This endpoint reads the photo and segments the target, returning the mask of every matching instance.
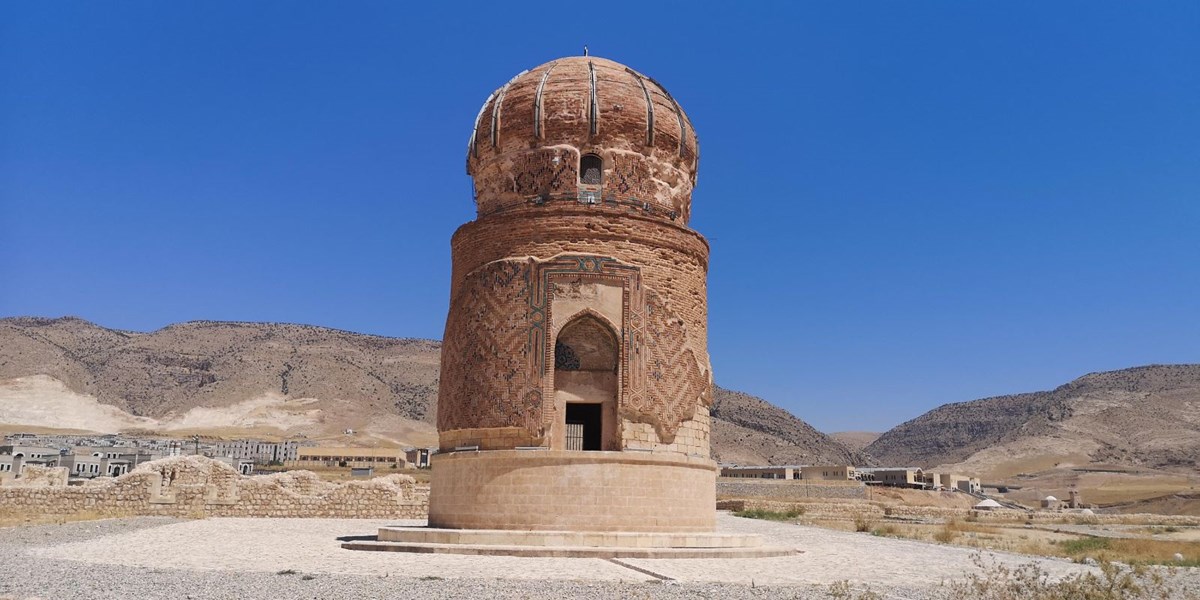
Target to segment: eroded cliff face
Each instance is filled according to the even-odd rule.
[[[9,415],[8,423],[109,432],[138,429],[168,432],[183,428],[248,435],[339,435],[344,429],[367,430],[399,443],[428,446],[435,440],[436,397],[440,344],[436,341],[388,338],[293,324],[197,322],[177,324],[149,333],[111,330],[74,318],[48,319],[28,317],[0,319],[0,420]],[[81,421],[39,411],[50,406],[73,407],[60,415],[89,416]]]
[[[870,457],[855,451],[815,429],[792,414],[760,398],[739,392],[716,387],[712,409],[712,434],[713,456],[718,462],[748,465],[780,465],[789,464],[870,466],[874,463]]]
[[[885,464],[928,466],[973,462],[979,469],[993,467],[998,461],[1023,459],[1038,463],[1059,456],[1065,461],[1108,462],[1154,467],[1196,469],[1200,462],[1200,365],[1155,365],[1087,375],[1050,391],[996,397],[942,406],[888,431],[865,450]]]

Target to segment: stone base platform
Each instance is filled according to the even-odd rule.
[[[600,532],[486,530],[445,529],[425,527],[386,527],[379,529],[376,539],[348,541],[342,544],[344,549],[400,552],[535,557],[618,558],[757,558],[792,555],[799,552],[792,548],[763,546],[760,536],[747,534]]]
[[[673,453],[645,453],[629,451],[498,450],[443,453],[433,455],[428,523],[433,528],[481,530],[688,533],[711,533],[715,528],[715,495],[716,463],[709,459]]]

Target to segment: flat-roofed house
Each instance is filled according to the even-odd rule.
[[[291,467],[367,467],[395,465],[400,468],[408,467],[405,451],[400,448],[325,447],[324,447],[302,447],[297,449],[297,459],[284,464]]]
[[[915,467],[885,467],[881,468],[861,468],[857,470],[859,479],[867,484],[920,489],[925,487],[924,474],[922,469]]]
[[[410,448],[405,450],[405,457],[408,463],[418,468],[425,468],[430,466],[430,462],[432,455],[436,452],[437,448]]]
[[[923,481],[927,489],[936,490],[953,490],[971,493],[979,493],[982,489],[979,480],[970,476],[962,474],[928,471],[923,474]]]
[[[856,471],[855,467],[847,465],[830,465],[822,466],[817,465],[801,467],[801,479],[808,480],[822,480],[831,481],[854,480],[856,477]]]
[[[131,468],[131,461],[128,459],[92,454],[65,454],[58,457],[56,466],[67,468],[70,477],[79,478],[93,478],[102,476],[115,477],[127,473]]]
[[[726,465],[721,468],[720,477],[771,479],[779,479],[783,480],[800,479],[802,466],[798,465],[768,466],[750,466]]]

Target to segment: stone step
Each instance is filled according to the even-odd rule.
[[[802,552],[793,548],[759,546],[755,547],[706,547],[684,548],[660,547],[654,548],[588,546],[539,546],[517,545],[424,543],[361,540],[343,543],[341,548],[353,550],[443,554],[490,555],[525,557],[681,559],[686,558],[761,558],[793,555]]]
[[[420,527],[386,527],[378,529],[378,541],[423,544],[457,544],[481,546],[495,545],[516,546],[562,547],[654,548],[751,548],[763,545],[759,535],[702,533],[587,532],[567,531],[486,530],[451,529]]]

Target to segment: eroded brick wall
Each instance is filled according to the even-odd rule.
[[[576,194],[580,189],[578,172],[581,154],[596,154],[604,160],[602,183],[594,187],[605,198],[643,202],[674,212],[686,223],[698,165],[698,141],[693,127],[677,101],[657,82],[620,64],[597,57],[569,57],[550,62],[520,74],[490,96],[481,109],[473,131],[467,158],[467,171],[474,177],[480,217],[538,196]]]
[[[129,473],[115,478],[99,478],[81,486],[22,485],[24,476],[0,488],[0,518],[52,517],[82,515],[105,517],[143,516],[208,517],[424,518],[427,513],[428,490],[417,486],[412,478],[399,473],[368,480],[336,484],[323,481],[312,472],[298,471],[260,476],[243,476],[226,464],[202,457],[189,456],[169,458],[145,463]]]

